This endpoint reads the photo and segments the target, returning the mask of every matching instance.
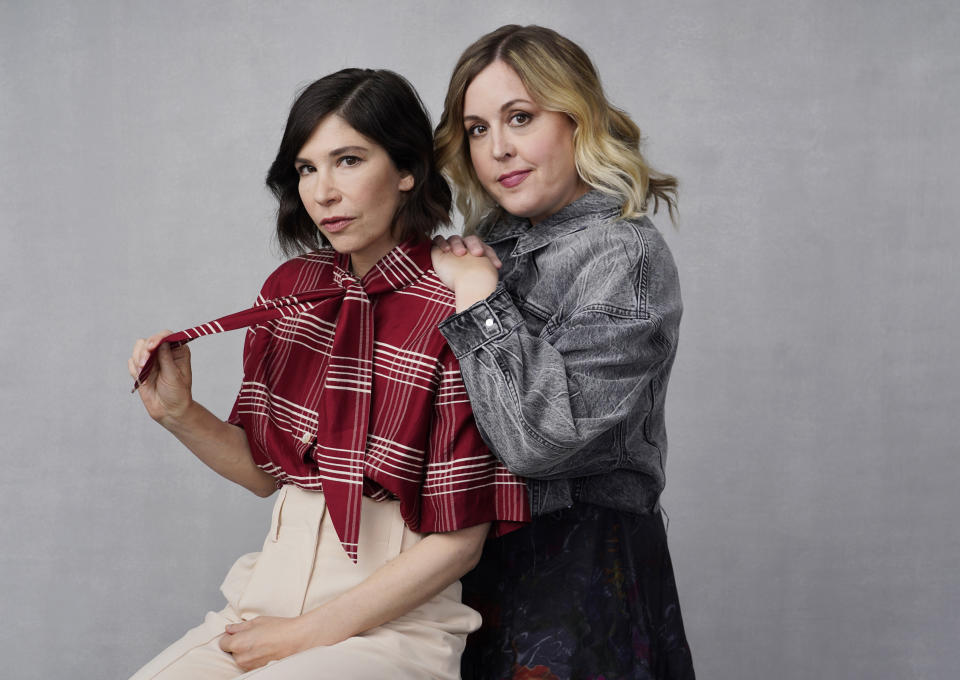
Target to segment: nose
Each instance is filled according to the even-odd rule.
[[[339,201],[341,197],[329,173],[319,172],[316,173],[316,182],[313,191],[313,199],[318,204],[327,207],[332,205]]]
[[[490,129],[491,143],[491,151],[494,158],[499,161],[506,160],[514,156],[516,152],[512,141],[508,132],[502,129],[496,128]]]

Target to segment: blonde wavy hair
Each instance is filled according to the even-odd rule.
[[[483,188],[474,171],[463,123],[465,93],[472,80],[491,63],[501,60],[513,69],[536,102],[545,109],[565,113],[575,122],[574,152],[577,171],[585,183],[619,200],[623,219],[646,214],[651,200],[656,214],[662,200],[674,220],[677,203],[677,178],[652,169],[640,152],[641,132],[626,113],[612,105],[606,98],[598,75],[589,57],[577,44],[550,29],[539,26],[505,25],[481,37],[463,52],[451,76],[442,116],[435,132],[435,148],[438,164],[455,186],[456,205],[465,218],[465,231],[471,234],[482,219],[496,206]]]

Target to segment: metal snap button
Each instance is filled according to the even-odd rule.
[[[486,327],[490,328],[494,326],[494,321],[492,318],[488,317],[484,322]]]

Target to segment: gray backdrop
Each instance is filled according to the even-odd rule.
[[[0,378],[3,466],[0,499],[0,675],[13,678],[123,678],[222,601],[216,586],[238,554],[259,549],[271,506],[209,472],[146,416],[130,388],[125,361],[134,338],[167,327],[178,329],[248,305],[279,258],[271,242],[273,204],[262,184],[296,88],[347,65],[391,68],[411,77],[436,119],[454,59],[471,40],[505,22],[544,23],[575,39],[594,56],[611,98],[634,115],[647,136],[650,160],[683,181],[679,229],[659,218],[680,265],[686,310],[669,403],[670,450],[665,510],[686,623],[700,678],[956,678],[960,608],[958,512],[958,300],[960,105],[960,13],[953,2],[797,1],[380,3],[382,2],[0,2],[0,281],[4,292]],[[238,387],[242,333],[194,344],[196,398],[224,416]]]

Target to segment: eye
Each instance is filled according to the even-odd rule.
[[[469,137],[478,137],[482,135],[487,131],[487,127],[485,125],[477,123],[472,125],[467,128],[466,132]]]
[[[533,117],[530,113],[519,111],[511,114],[509,121],[511,125],[519,127],[525,125],[531,121]]]
[[[342,156],[337,159],[337,166],[349,167],[353,167],[361,163],[362,159],[356,156],[345,155],[347,156]]]
[[[298,175],[302,177],[315,172],[315,167],[307,164],[300,164],[295,166],[295,169]]]

